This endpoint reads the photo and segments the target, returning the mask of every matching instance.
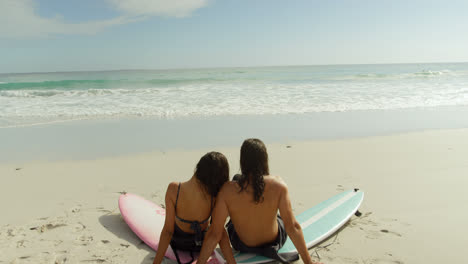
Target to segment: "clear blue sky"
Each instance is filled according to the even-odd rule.
[[[433,1],[429,0],[341,0],[287,0],[77,0],[73,1],[53,0],[0,0],[0,72],[25,72],[122,69],[143,69],[287,65],[440,62],[468,62],[468,0]]]

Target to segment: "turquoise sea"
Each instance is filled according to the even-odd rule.
[[[361,110],[381,110],[442,107],[447,106],[468,106],[468,63],[447,63],[440,64],[339,65],[333,66],[307,66],[166,70],[129,70],[119,71],[0,74],[0,127],[25,126],[74,120],[130,118],[149,118],[166,119],[211,117],[215,116],[301,114],[323,112],[345,112]]]
[[[267,143],[361,137],[437,129],[468,128],[468,63],[434,64],[346,65],[167,70],[137,70],[86,72],[0,74],[0,162],[46,159],[90,159],[108,156],[175,149],[210,149],[222,146],[239,146],[246,137],[259,137]]]

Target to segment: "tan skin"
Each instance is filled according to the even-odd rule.
[[[188,181],[181,183],[180,191],[177,206],[177,214],[180,218],[192,221],[205,221],[210,215],[212,206],[211,203],[211,196],[204,191],[197,180],[194,176]],[[177,192],[179,183],[173,182],[168,185],[165,198],[166,210],[166,214],[164,226],[161,232],[159,245],[153,264],[160,264],[162,261],[172,238],[175,222],[184,232],[193,233],[195,232],[190,229],[190,224],[182,222],[176,219],[175,204],[177,196]],[[222,253],[229,258],[234,259],[230,245],[226,233],[226,236],[224,240],[220,242]],[[208,227],[208,223],[206,223],[201,225],[202,230],[204,230]],[[213,250],[209,252],[210,256]]]
[[[240,192],[240,187],[237,182],[228,182],[224,184],[217,198],[217,202],[212,216],[213,222],[205,237],[201,253],[197,263],[204,264],[207,260],[212,251],[220,241],[227,239],[227,234],[223,226],[229,214],[240,239],[248,246],[255,247],[274,241],[278,235],[277,216],[278,209],[284,222],[286,231],[298,251],[300,256],[305,264],[320,264],[317,262],[313,262],[307,249],[300,224],[296,220],[293,213],[287,186],[279,177],[273,176],[264,176],[265,183],[264,198],[263,202],[257,204],[253,200],[253,189],[249,185],[244,191]],[[227,259],[228,264],[235,263],[232,259]]]

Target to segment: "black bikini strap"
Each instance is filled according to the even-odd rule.
[[[176,218],[180,221],[185,223],[190,224],[196,223],[202,225],[200,224],[205,224],[210,218],[210,216],[206,219],[200,222],[199,222],[195,220],[196,221],[191,221],[183,219],[176,215]]]
[[[177,206],[179,195],[181,183],[179,182],[177,194],[175,205],[175,212],[177,208]],[[177,216],[177,213],[176,214]]]
[[[201,222],[199,223],[202,224],[207,223],[211,218],[214,207],[213,204],[213,196],[211,196],[210,209],[210,216],[209,214],[208,218]]]
[[[207,219],[204,220],[200,222],[196,221],[190,221],[180,218],[177,214],[177,207],[180,190],[181,183],[179,182],[177,194],[175,205],[175,216],[179,221],[190,224],[195,224],[195,223],[199,225],[207,223],[211,216],[213,209],[213,196],[211,196],[210,213],[210,214]],[[196,230],[193,228],[192,228],[192,229]]]

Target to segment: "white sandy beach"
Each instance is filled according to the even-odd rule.
[[[268,144],[271,172],[284,178],[290,189],[294,210],[298,213],[345,189],[359,188],[365,192],[365,199],[360,209],[362,216],[352,218],[347,226],[320,246],[310,250],[311,254],[325,263],[466,263],[464,225],[468,220],[466,189],[468,182],[468,129],[457,129],[409,133],[397,135],[325,141],[303,141]],[[146,246],[133,234],[120,217],[117,200],[121,191],[136,193],[159,204],[163,203],[166,186],[171,181],[181,181],[189,178],[198,159],[207,151],[216,150],[225,154],[229,159],[232,175],[238,172],[239,147],[231,147],[190,150],[176,149],[160,152],[92,160],[18,162],[0,164],[0,175],[2,180],[0,230],[0,263],[151,263],[155,253]]]
[[[294,214],[298,215],[345,191],[359,189],[365,194],[359,210],[342,228],[308,251],[314,260],[326,264],[468,264],[466,224],[468,220],[468,132],[468,1],[306,1],[122,0],[81,1],[0,0],[0,264],[152,264],[156,253],[133,233],[121,216],[118,204],[121,193],[133,193],[162,206],[169,183],[190,180],[197,162],[209,151],[219,151],[228,158],[231,178],[239,172],[240,147],[246,138],[260,138],[268,148],[270,173],[282,177],[288,186]],[[304,228],[333,223],[322,215],[337,219],[346,199],[340,199],[302,223]],[[178,264],[166,258],[163,264]]]

